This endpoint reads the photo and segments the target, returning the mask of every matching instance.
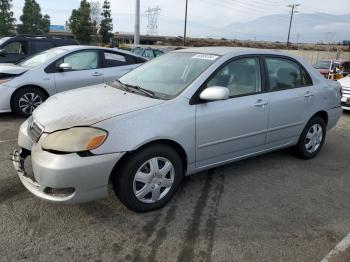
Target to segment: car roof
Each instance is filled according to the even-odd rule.
[[[184,53],[184,52],[197,53],[211,54],[223,56],[225,55],[232,54],[244,53],[245,54],[275,54],[282,55],[280,54],[287,55],[279,51],[266,49],[247,48],[239,47],[224,47],[218,46],[220,47],[198,47],[182,49],[173,51],[173,52]]]
[[[53,50],[58,49],[67,51],[68,52],[82,50],[86,50],[93,49],[109,51],[117,51],[120,53],[122,53],[135,56],[135,57],[139,57],[139,56],[134,54],[134,53],[120,49],[111,48],[94,46],[80,45],[69,45],[65,46],[62,46],[51,49]]]

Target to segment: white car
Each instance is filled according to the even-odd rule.
[[[14,64],[0,64],[0,113],[9,112],[13,112],[21,116],[27,117],[31,115],[34,109],[41,104],[50,96],[57,93],[77,88],[99,84],[117,79],[147,60],[139,56],[125,52],[111,49],[87,46],[65,46],[51,49],[40,53]]]
[[[347,76],[337,81],[341,84],[342,88],[342,96],[341,103],[344,110],[350,110],[350,75],[347,75]]]

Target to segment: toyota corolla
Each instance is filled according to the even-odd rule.
[[[171,52],[141,66],[116,81],[57,94],[38,107],[30,118],[21,125],[18,142],[19,148],[14,151],[13,163],[24,186],[35,195],[43,199],[60,203],[80,203],[105,197],[108,193],[108,184],[112,183],[117,196],[128,207],[139,212],[152,210],[161,207],[171,199],[184,176],[242,159],[292,146],[298,156],[305,159],[311,159],[319,153],[325,140],[327,130],[335,126],[341,114],[341,92],[339,83],[326,80],[314,69],[299,58],[268,50],[213,47],[209,48],[193,48]],[[33,172],[26,172],[23,163],[30,154]]]

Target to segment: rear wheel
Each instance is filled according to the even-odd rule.
[[[24,87],[17,91],[13,96],[11,102],[11,106],[14,113],[22,117],[29,117],[37,107],[41,104],[47,99],[47,95],[44,92],[37,88],[33,87]]]
[[[121,202],[134,211],[141,212],[150,211],[161,207],[167,203],[172,197],[179,186],[183,176],[183,167],[181,159],[176,151],[170,147],[163,145],[156,145],[141,150],[130,156],[113,177],[113,184],[115,191]]]
[[[304,159],[310,159],[314,157],[318,154],[322,147],[325,140],[326,134],[326,124],[322,117],[316,116],[311,119],[306,126],[303,131],[296,146],[296,152],[298,156]]]

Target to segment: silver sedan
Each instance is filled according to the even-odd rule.
[[[340,84],[326,80],[309,65],[300,59],[276,52],[261,49],[221,48],[194,48],[172,52],[148,62],[122,77],[117,81],[58,94],[50,98],[35,110],[33,116],[23,123],[19,132],[19,150],[14,150],[13,163],[24,186],[35,195],[49,201],[63,203],[79,203],[105,197],[111,182],[119,199],[128,207],[139,212],[152,210],[161,207],[170,200],[184,176],[242,159],[288,147],[293,147],[297,155],[304,159],[311,159],[319,153],[325,140],[327,130],[335,126],[342,112]],[[23,168],[25,159],[31,154],[33,176]]]
[[[127,53],[120,50],[87,46],[64,46],[51,49],[35,55],[15,64],[0,64],[0,113],[12,111],[21,116],[27,117],[32,114],[33,110],[42,103],[50,96],[57,93],[81,87],[98,84],[108,81],[117,79],[147,60],[134,54]]]

